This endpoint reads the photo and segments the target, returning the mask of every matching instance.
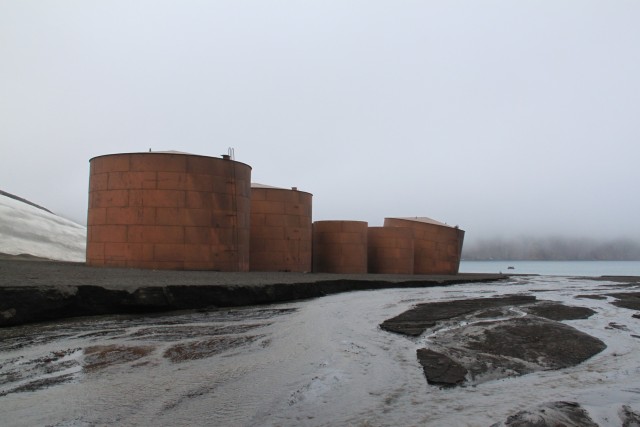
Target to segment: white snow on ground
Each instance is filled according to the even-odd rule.
[[[26,254],[54,260],[84,262],[85,258],[86,236],[86,227],[64,218],[6,196],[0,194],[0,253],[15,255]]]

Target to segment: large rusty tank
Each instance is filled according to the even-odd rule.
[[[251,167],[226,157],[218,158],[174,152],[145,152],[104,155],[90,159],[89,203],[87,227],[87,264],[91,266],[106,266],[156,269],[248,271],[249,265]]]
[[[313,223],[313,271],[327,273],[357,273],[362,274],[367,273],[367,245],[368,223],[361,221],[348,221],[337,220],[333,221],[317,221]]]
[[[414,253],[413,230],[410,228],[398,227],[369,227],[368,232],[368,269],[369,273],[383,274],[413,274],[414,268]]]
[[[398,227],[409,228],[413,229],[414,245],[414,274],[458,274],[464,236],[463,230],[426,217],[408,218],[385,218],[384,227]]]
[[[294,187],[290,189],[279,188],[253,183],[251,190],[250,268],[251,271],[274,271],[311,272],[312,266],[312,194],[298,190]]]

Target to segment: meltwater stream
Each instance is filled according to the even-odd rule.
[[[600,295],[621,290],[617,284],[561,277],[517,277],[508,282],[416,289],[394,289],[345,293],[294,303],[233,309],[173,313],[151,316],[104,316],[0,329],[0,410],[2,426],[92,426],[96,425],[163,426],[192,425],[258,426],[373,426],[454,425],[487,426],[531,405],[552,400],[578,401],[603,424],[614,418],[621,403],[640,409],[640,369],[635,355],[640,351],[640,320],[631,318],[632,311],[614,306],[606,299],[574,298],[578,295]],[[377,325],[418,303],[518,293],[592,308],[598,312],[593,318],[566,323],[603,340],[609,348],[578,366],[560,371],[549,371],[484,383],[473,387],[442,389],[428,385],[416,357],[416,349],[424,346],[429,334],[413,339],[381,330]],[[625,327],[610,328],[611,322]]]

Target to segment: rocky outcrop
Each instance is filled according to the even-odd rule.
[[[536,304],[525,308],[527,312],[540,317],[558,321],[568,320],[587,319],[597,312],[589,308],[585,307],[566,306],[566,305],[554,302],[547,302],[545,303]]]
[[[523,374],[539,370],[559,369],[577,365],[605,349],[606,345],[600,340],[565,324],[538,318],[529,318],[525,317],[501,321],[484,323],[480,325],[480,330],[476,331],[473,327],[463,329],[448,339],[458,336],[463,340],[467,338],[461,348],[470,350],[469,358],[475,354],[488,355],[494,364],[493,369],[510,370],[517,374]],[[474,371],[487,372],[485,366],[474,366]]]
[[[430,342],[430,351],[440,355],[440,360],[445,357],[452,360],[444,366],[459,366],[468,372],[465,378],[456,377],[452,382],[448,377],[447,385],[458,385],[464,383],[476,384],[489,380],[522,375],[536,371],[560,369],[577,365],[603,350],[606,346],[602,341],[567,325],[537,317],[523,317],[506,320],[479,322],[453,329],[448,329],[431,337]],[[437,383],[429,378],[440,378],[442,362],[435,364],[433,355],[426,364],[419,358],[429,382]],[[452,372],[461,373],[461,369],[448,368]]]
[[[418,361],[422,365],[425,376],[429,384],[445,386],[454,386],[460,384],[464,381],[468,371],[465,367],[443,354],[424,348],[417,350]]]
[[[556,427],[560,426],[569,427],[598,427],[598,425],[592,420],[587,411],[575,402],[568,402],[560,401],[558,402],[550,402],[542,404],[528,410],[521,411],[508,417],[506,421],[494,424],[490,427],[501,427],[505,426],[512,427]]]
[[[619,307],[626,308],[634,310],[640,310],[640,292],[633,292],[629,293],[613,293],[608,295],[617,299],[611,303]]]
[[[556,427],[560,426],[569,427],[598,427],[599,425],[595,423],[587,411],[576,402],[557,401],[555,402],[547,402],[519,412],[509,416],[504,422],[499,422],[491,425],[491,427]],[[623,427],[635,427],[640,426],[640,414],[627,405],[622,405],[618,411],[618,416],[620,420],[621,424],[612,422],[612,425],[619,425]]]
[[[640,412],[634,411],[631,407],[627,405],[623,405],[618,412],[618,414],[622,422],[622,427],[636,427],[640,426]]]
[[[522,295],[480,299],[459,300],[421,304],[380,324],[382,329],[410,336],[418,336],[428,332],[428,348],[418,349],[417,355],[428,383],[441,386],[452,386],[466,384],[475,384],[490,380],[527,374],[535,371],[560,369],[579,364],[607,347],[602,341],[555,320],[587,318],[593,314],[592,310],[579,307],[571,307],[548,301],[537,301],[534,297]]]
[[[460,300],[441,302],[419,304],[413,308],[404,312],[399,315],[385,321],[379,326],[384,330],[411,336],[419,336],[428,328],[435,326],[437,322],[447,320],[482,311],[490,310],[507,306],[515,306],[533,303],[537,297],[524,295],[514,295],[502,297]],[[493,311],[489,311],[489,315],[493,315]]]

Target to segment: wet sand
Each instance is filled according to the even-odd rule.
[[[636,280],[602,281],[576,277],[514,275],[508,279],[487,283],[346,293],[306,301],[249,307],[194,310],[155,314],[84,317],[1,329],[0,412],[8,425],[196,425],[200,424],[297,426],[302,425],[522,425],[534,415],[552,425],[569,418],[577,425],[630,425],[640,419],[637,359],[640,334],[635,307],[640,287]],[[199,272],[157,272],[172,277],[165,286],[136,286],[135,280],[153,272],[121,271],[94,278],[105,283],[119,274],[131,281],[131,291],[83,285],[39,286],[52,294],[66,289],[76,297],[61,301],[78,310],[83,304],[110,309],[104,301],[135,302],[159,289],[175,302],[186,293],[230,298],[235,288],[235,298],[281,298],[287,288],[318,289],[324,284],[264,284],[210,285],[227,273],[205,273],[200,285],[173,285],[175,278],[198,276]],[[575,334],[575,341],[566,341],[564,324],[606,343],[606,348],[574,366],[543,365],[535,369],[534,362],[548,361],[528,349],[550,351],[552,356],[571,356],[587,337]],[[74,275],[81,282],[108,271],[56,265],[36,267],[14,265],[19,280],[43,283]],[[444,354],[459,362],[469,374],[454,388],[429,383]],[[408,328],[427,327],[419,336],[391,333],[380,325],[394,318],[399,321],[416,320]],[[523,356],[517,365],[496,366],[503,353],[511,365],[515,356]],[[331,286],[338,293],[353,283],[335,280]],[[554,348],[537,338],[542,336],[572,349]],[[14,291],[32,292],[37,286],[9,286]],[[414,309],[428,317],[402,315]]]

